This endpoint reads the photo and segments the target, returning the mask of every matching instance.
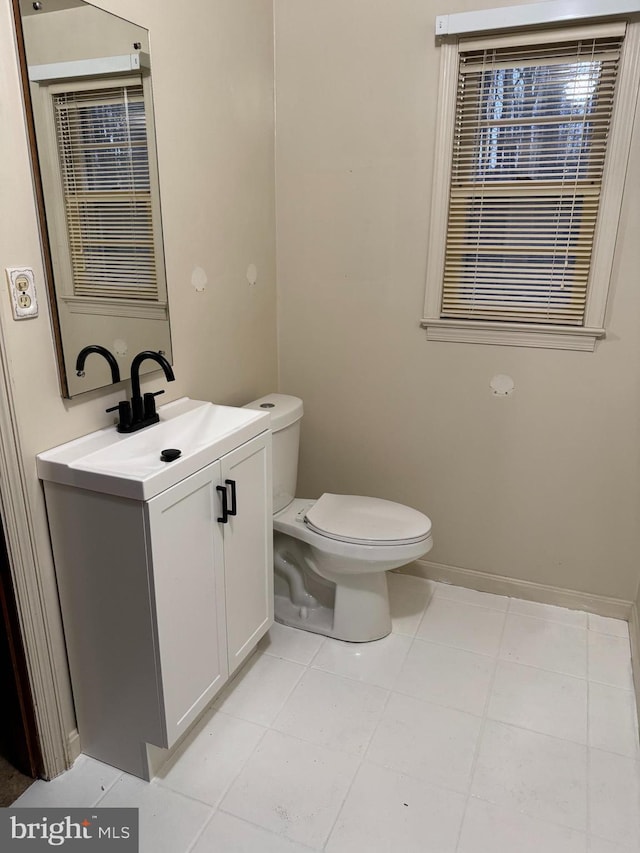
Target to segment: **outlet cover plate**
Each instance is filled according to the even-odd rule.
[[[33,318],[38,316],[38,309],[33,270],[30,268],[15,267],[6,269],[7,277],[14,319],[19,320]]]

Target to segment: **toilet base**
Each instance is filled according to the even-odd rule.
[[[331,636],[333,621],[333,609],[322,606],[318,606],[311,609],[294,605],[288,597],[276,595],[274,603],[274,617],[275,621],[286,626],[300,629],[327,636]]]
[[[386,574],[385,571],[357,576],[343,576],[337,587],[334,607],[329,607],[319,604],[315,607],[299,606],[292,603],[290,597],[276,594],[274,605],[274,617],[277,622],[292,627],[350,642],[368,642],[383,638],[391,632],[391,625]]]

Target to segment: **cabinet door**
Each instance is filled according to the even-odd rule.
[[[146,503],[147,547],[151,556],[150,595],[155,614],[157,661],[162,695],[160,701],[165,717],[166,743],[159,746],[171,746],[212,699],[228,676],[225,634],[223,553],[220,526],[218,522],[220,499],[215,486],[219,484],[220,462],[215,462]]]
[[[229,507],[233,510],[233,497],[235,492],[236,514],[229,516],[227,523],[219,525],[224,529],[225,587],[227,628],[228,663],[230,672],[234,671],[254,647],[273,622],[273,556],[271,462],[271,434],[266,432],[222,458],[222,482],[227,486]]]

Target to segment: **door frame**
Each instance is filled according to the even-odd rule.
[[[22,448],[20,422],[10,369],[11,359],[7,346],[9,317],[0,311],[0,511],[2,515],[9,568],[32,699],[42,760],[42,776],[47,779],[52,779],[70,767],[78,753],[77,736],[74,744],[68,729],[69,690],[68,671],[62,669],[60,650],[60,614],[40,569],[42,544],[38,545],[42,521],[37,515],[31,491],[35,486],[34,460],[26,456]],[[24,87],[26,66],[20,30],[16,26],[16,17],[19,13],[18,0],[9,0],[9,11],[18,62],[18,74]]]
[[[0,510],[2,514],[8,559],[29,680],[34,706],[36,724],[42,756],[43,776],[50,780],[70,767],[73,761],[65,728],[61,685],[56,675],[49,617],[46,606],[46,598],[39,573],[34,520],[27,496],[27,478],[20,443],[20,434],[11,380],[7,367],[9,363],[3,317],[0,312]]]
[[[35,712],[26,665],[4,533],[0,516],[0,644],[2,648],[0,663],[2,670],[0,683],[6,694],[4,702],[7,714],[3,720],[7,727],[0,736],[2,747],[0,755],[24,775],[35,779],[42,774],[42,760],[35,717]]]

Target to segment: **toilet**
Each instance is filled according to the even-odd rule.
[[[275,620],[283,624],[347,641],[364,642],[379,639],[391,632],[391,622],[386,571],[400,567],[426,554],[432,548],[431,521],[425,514],[397,503],[377,498],[325,493],[316,500],[295,497],[302,402],[299,398],[280,394],[270,394],[250,403],[245,407],[270,412],[273,437],[274,564]]]

